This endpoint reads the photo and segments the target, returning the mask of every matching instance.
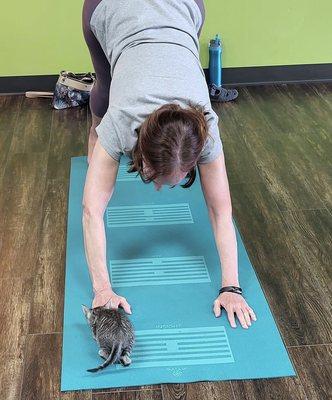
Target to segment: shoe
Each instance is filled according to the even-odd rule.
[[[218,102],[226,102],[234,100],[238,97],[238,91],[235,89],[226,89],[221,86],[218,87],[218,86],[213,83],[213,84],[209,85],[209,92],[211,101]]]

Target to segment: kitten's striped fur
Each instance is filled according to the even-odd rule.
[[[105,359],[105,362],[96,368],[86,370],[90,372],[96,372],[118,361],[124,366],[127,366],[131,364],[130,354],[135,341],[134,329],[130,321],[123,310],[119,308],[118,310],[110,309],[103,307],[98,307],[91,309],[84,305],[81,306],[90,327],[94,338],[97,342],[100,348],[99,355]]]

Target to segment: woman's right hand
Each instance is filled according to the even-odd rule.
[[[129,303],[127,301],[125,297],[117,295],[112,289],[108,288],[109,289],[104,289],[96,293],[92,304],[92,308],[95,308],[100,306],[104,306],[109,309],[116,309],[120,306],[123,308],[126,313],[131,314],[131,307]]]

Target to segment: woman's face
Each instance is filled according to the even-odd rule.
[[[162,187],[165,184],[170,186],[174,186],[181,182],[185,177],[186,177],[187,173],[174,173],[174,174],[167,176],[157,177],[153,182],[156,190],[159,191]],[[143,173],[146,174],[148,173],[146,172],[150,172],[147,166],[143,160]]]

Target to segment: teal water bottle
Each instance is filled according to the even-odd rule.
[[[209,47],[209,74],[210,84],[215,84],[219,88],[222,84],[222,64],[221,60],[222,54],[221,40],[218,33],[215,38],[210,40]]]

